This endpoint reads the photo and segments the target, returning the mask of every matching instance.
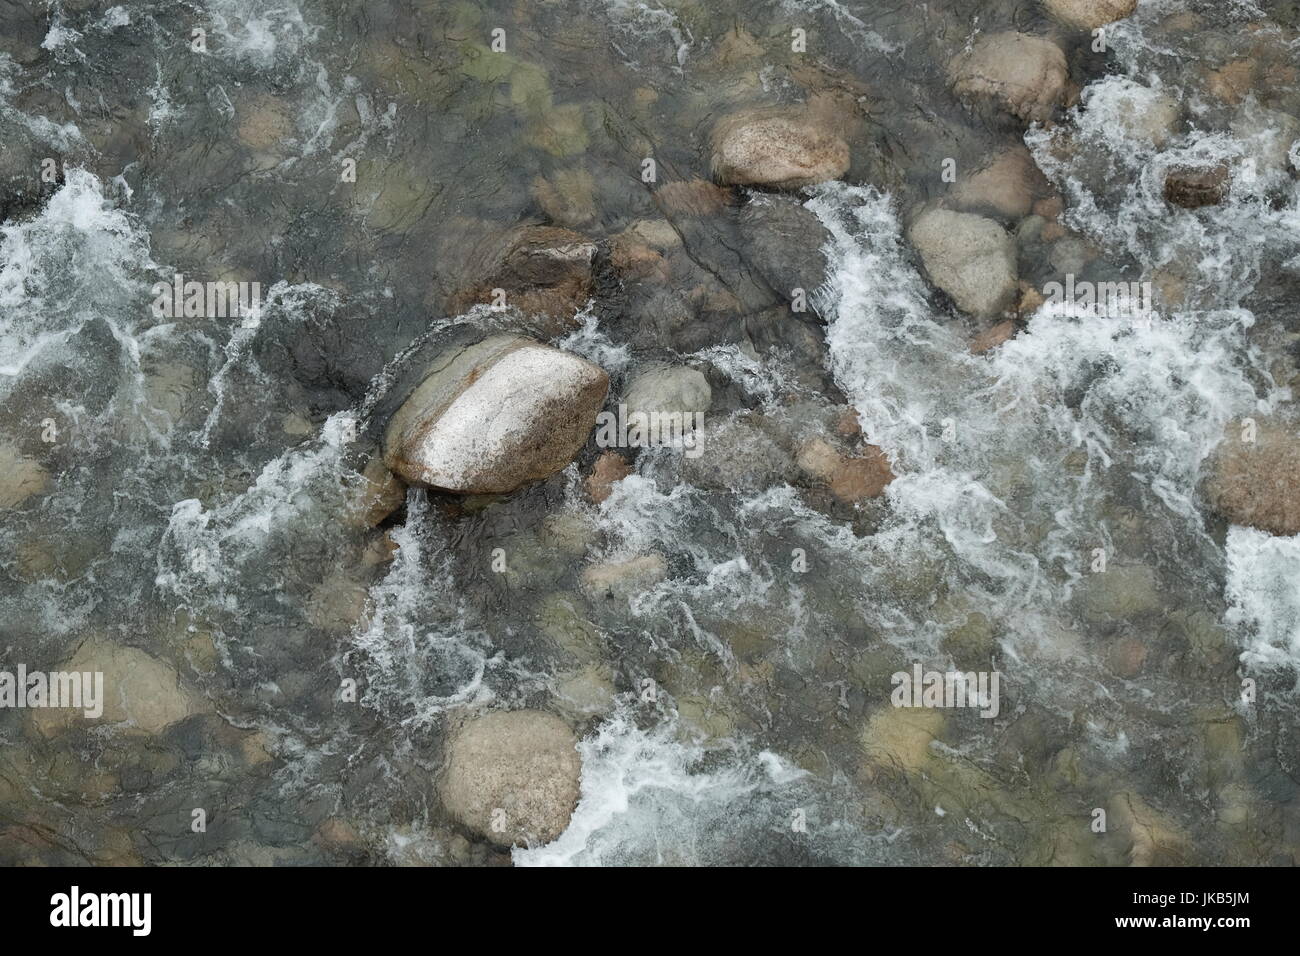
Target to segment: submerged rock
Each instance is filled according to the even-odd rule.
[[[955,94],[962,98],[989,99],[1013,115],[1025,121],[1046,121],[1063,101],[1068,77],[1067,63],[1063,50],[1047,38],[1012,32],[985,35],[969,50],[957,55],[949,64],[949,76]]]
[[[679,464],[684,479],[702,488],[717,491],[762,491],[772,486],[792,482],[798,473],[791,455],[783,445],[774,440],[759,423],[739,417],[707,426],[699,440],[708,452],[696,458],[683,457]]]
[[[1015,324],[1013,320],[1007,320],[996,324],[978,334],[971,343],[970,350],[973,354],[984,354],[996,348],[1013,337],[1015,330]]]
[[[1211,472],[1206,489],[1213,508],[1234,524],[1251,526],[1273,534],[1290,536],[1300,533],[1300,441],[1296,427],[1276,422],[1258,422],[1253,441],[1244,441],[1243,429],[1235,427],[1229,438],[1216,450],[1211,462]]]
[[[1130,866],[1176,866],[1185,865],[1190,844],[1186,835],[1170,816],[1154,808],[1134,792],[1127,791],[1116,794],[1110,801],[1108,807],[1111,830],[1122,844]]]
[[[611,562],[590,566],[583,572],[581,581],[583,590],[592,601],[625,601],[639,593],[655,586],[667,578],[668,572],[666,559],[658,553],[651,553],[622,561]]]
[[[578,800],[581,763],[575,735],[561,719],[549,713],[533,710],[492,713],[472,719],[455,734],[447,746],[446,760],[438,788],[445,809],[457,822],[479,835],[501,846],[549,844],[565,830]]]
[[[700,371],[684,366],[666,366],[648,370],[640,374],[628,385],[623,398],[629,418],[634,414],[678,414],[682,416],[684,429],[689,430],[694,427],[695,413],[704,414],[712,403],[712,391],[706,378]]]
[[[590,172],[581,168],[558,170],[549,177],[535,176],[532,185],[532,195],[547,216],[557,225],[575,228],[585,226],[597,219],[596,184]]]
[[[592,294],[594,287],[592,267],[597,245],[582,235],[563,228],[542,226],[523,226],[491,238],[473,250],[466,266],[485,278],[460,291],[451,298],[450,311],[461,313],[478,304],[503,304],[526,314],[550,318],[557,333],[567,327]],[[498,290],[504,294],[504,303],[500,302]]]
[[[61,733],[80,723],[117,724],[124,732],[136,734],[157,734],[173,724],[199,711],[201,699],[184,684],[174,668],[137,648],[120,645],[99,637],[93,637],[84,641],[67,661],[59,665],[58,671],[103,674],[102,712],[96,717],[85,717],[84,708],[46,708],[32,711],[32,725],[37,732],[47,737]]]
[[[976,317],[986,319],[998,316],[1011,304],[1017,291],[1017,253],[1014,240],[997,222],[975,215],[944,210],[932,210],[917,218],[908,235],[916,248],[932,281],[952,298],[959,309]]]
[[[1028,215],[1036,199],[1049,191],[1050,186],[1028,151],[1022,146],[1017,146],[998,155],[987,165],[957,183],[951,194],[952,203],[962,211],[990,213],[1010,219],[1019,219]]]
[[[20,507],[30,498],[43,493],[47,490],[51,480],[48,471],[37,461],[22,454],[17,446],[0,441],[0,510],[15,509]]]
[[[815,214],[793,198],[781,196],[761,196],[746,205],[737,218],[745,245],[740,249],[746,262],[754,269],[788,302],[795,288],[802,288],[808,295],[826,280],[827,261],[824,249],[830,242],[831,235]]]
[[[1063,24],[1081,30],[1093,30],[1132,15],[1137,6],[1137,0],[1043,0],[1045,7],[1050,14]]]
[[[656,204],[667,216],[701,217],[715,215],[732,203],[734,199],[732,190],[701,179],[664,183],[653,195]]]
[[[380,524],[405,503],[406,489],[398,478],[389,471],[381,458],[376,457],[368,461],[361,473],[356,489],[349,502],[348,520],[357,527],[372,528]]]
[[[1227,165],[1219,164],[1214,166],[1201,168],[1179,167],[1171,170],[1166,176],[1164,187],[1164,197],[1169,203],[1189,209],[1195,209],[1223,202],[1230,189]]]
[[[795,189],[839,178],[848,170],[850,163],[849,147],[830,125],[807,111],[781,110],[750,110],[726,117],[714,128],[713,139],[712,172],[717,181],[725,185],[749,185],[788,189]]]
[[[498,335],[467,347],[450,350],[439,357],[420,384],[391,418],[384,436],[384,461],[391,470],[408,482],[464,494],[506,493],[565,468],[589,435],[608,390],[608,376],[601,368],[575,355],[518,336]]]

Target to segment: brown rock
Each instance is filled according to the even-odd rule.
[[[859,454],[844,455],[823,439],[813,439],[802,446],[796,460],[801,470],[818,480],[826,483],[836,498],[850,504],[879,496],[894,477],[887,458],[879,448],[867,444]]]
[[[851,439],[857,439],[862,437],[860,419],[857,409],[851,406],[845,406],[837,419],[835,426],[835,433],[842,438]]]
[[[1015,322],[1008,320],[997,324],[979,334],[971,343],[970,351],[975,354],[983,354],[1001,345],[1013,336],[1015,328]]]
[[[1226,198],[1230,188],[1229,173],[1226,165],[1220,164],[1209,168],[1180,167],[1170,170],[1166,177],[1164,189],[1164,198],[1172,204],[1190,209],[1219,204]]]
[[[522,844],[541,845],[553,841],[565,830],[578,800],[581,763],[575,735],[560,718],[539,710],[490,713],[470,720],[449,741],[438,789],[445,808],[454,819],[475,833],[503,847]]]
[[[1038,290],[1024,282],[1021,291],[1021,296],[1017,308],[1017,314],[1023,318],[1031,316],[1043,305],[1046,300],[1045,296]]]
[[[593,501],[598,504],[608,499],[613,490],[612,485],[634,472],[621,455],[613,451],[605,451],[596,461],[591,472],[586,481],[586,488]]]
[[[288,106],[284,101],[274,96],[264,94],[255,97],[241,105],[238,112],[239,120],[236,132],[238,139],[253,150],[259,152],[275,152],[287,141],[293,137],[295,132],[293,119]]]
[[[1257,71],[1257,64],[1252,60],[1243,59],[1231,62],[1212,72],[1207,76],[1206,89],[1215,97],[1226,104],[1235,105],[1240,104],[1253,87]]]
[[[848,170],[850,163],[849,147],[820,113],[807,110],[782,109],[778,110],[750,110],[726,117],[716,125],[713,135],[712,171],[716,180],[725,185],[754,185],[785,189],[795,189],[839,178]]]
[[[1253,443],[1242,439],[1249,437],[1249,429],[1238,423],[1230,427],[1228,436],[1212,456],[1206,489],[1209,500],[1214,509],[1235,524],[1251,526],[1273,534],[1288,536],[1300,533],[1300,440],[1295,425],[1263,420],[1257,423]]]
[[[532,195],[552,222],[561,227],[580,227],[588,225],[597,218],[597,210],[595,198],[596,185],[591,173],[583,168],[558,170],[548,177],[536,176],[532,184]]]
[[[24,455],[17,446],[0,440],[0,510],[15,509],[21,506],[30,498],[43,493],[48,489],[51,480],[48,472],[39,462]]]
[[[1058,195],[1038,200],[1033,204],[1032,213],[1050,221],[1056,221],[1064,210],[1063,198]]]
[[[586,303],[594,289],[592,264],[597,245],[581,235],[563,228],[540,226],[523,226],[484,241],[468,261],[481,265],[486,278],[454,295],[448,305],[453,312],[462,313],[477,304],[495,304],[494,290],[501,289],[505,294],[505,304],[529,315],[540,315],[554,320],[557,333],[572,324],[575,315]]]
[[[1068,78],[1068,69],[1064,53],[1059,46],[1046,38],[1013,32],[1004,32],[982,36],[970,50],[959,54],[949,63],[949,77],[956,95],[962,98],[989,99],[1013,115],[1030,122],[1048,120],[1057,106],[1062,104]]]
[[[1080,30],[1093,30],[1129,16],[1136,10],[1138,0],[1043,0],[1045,8],[1059,21],[1067,26]]]
[[[626,233],[614,238],[610,245],[610,263],[616,272],[627,278],[650,279],[666,282],[670,274],[668,264],[662,255],[647,244],[637,241]]]
[[[990,212],[1006,218],[1021,218],[1030,213],[1035,197],[1044,193],[1051,187],[1025,147],[1017,146],[998,155],[986,166],[955,185],[950,197],[957,209],[974,212]]]
[[[1144,666],[1148,655],[1147,647],[1139,640],[1130,636],[1125,636],[1114,642],[1107,651],[1106,665],[1111,672],[1117,676],[1127,679],[1137,676]]]
[[[653,199],[666,216],[704,217],[717,214],[734,201],[732,190],[701,179],[665,183],[653,193]]]

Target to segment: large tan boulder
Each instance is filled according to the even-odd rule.
[[[446,749],[446,761],[439,780],[439,793],[446,811],[458,822],[475,833],[503,847],[521,844],[540,845],[553,841],[565,830],[578,800],[581,764],[576,737],[563,720],[549,713],[533,710],[491,713],[471,719],[453,735]]]
[[[389,469],[407,482],[459,493],[505,493],[560,471],[569,464],[590,433],[608,391],[609,377],[602,369],[580,357],[520,336],[496,335],[471,346],[450,350],[439,356],[421,383],[391,418],[384,436],[383,457]]]
[[[1133,14],[1137,7],[1139,0],[1043,0],[1043,5],[1052,16],[1065,25],[1080,30],[1094,30]]]
[[[748,185],[795,189],[839,178],[848,170],[850,163],[849,147],[819,110],[750,110],[728,116],[719,122],[713,132],[712,168],[715,179],[723,185]]]
[[[1256,424],[1252,441],[1249,427],[1233,425],[1227,438],[1212,456],[1206,491],[1213,508],[1235,524],[1251,526],[1273,534],[1289,536],[1300,533],[1300,427],[1276,421],[1263,420]]]
[[[949,78],[955,94],[961,98],[988,99],[1013,115],[1027,121],[1046,121],[1063,101],[1068,79],[1068,68],[1064,53],[1058,45],[1046,38],[1013,32],[1005,32],[982,36],[971,48],[957,55],[949,64]]]
[[[1011,304],[1017,292],[1018,256],[1014,239],[995,221],[972,214],[936,209],[922,214],[912,226],[908,236],[920,256],[931,281],[950,296],[960,310],[978,318],[990,319],[1001,315]]]

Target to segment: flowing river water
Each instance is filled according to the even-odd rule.
[[[1229,522],[1206,503],[1207,464],[1228,431],[1290,413],[1300,345],[1300,6],[1289,0],[1148,0],[1096,37],[1060,26],[1037,0],[419,0],[370,5],[336,0],[0,0],[0,670],[56,671],[66,660],[94,660],[113,696],[130,686],[129,720],[63,721],[0,709],[0,862],[126,864],[1279,864],[1300,860],[1300,540]],[[429,353],[453,336],[520,329],[603,367],[613,409],[628,381],[660,362],[696,368],[711,386],[697,455],[648,447],[599,502],[586,481],[601,451],[592,437],[567,469],[509,495],[454,495],[412,486],[378,520],[358,520],[355,503],[384,425]],[[578,739],[582,788],[566,829],[547,844],[502,846],[462,826],[438,798],[449,734],[467,715],[525,709],[557,714]],[[1039,204],[991,215],[1014,239],[1021,283],[1012,336],[990,350],[970,348],[986,327],[930,282],[908,228],[992,156],[1022,148]],[[821,112],[850,147],[851,164],[840,178],[794,191],[712,186],[709,135],[723,117],[758,105]],[[564,227],[596,242],[593,275],[556,326],[466,300],[463,290],[494,283],[483,241],[525,223]],[[954,96],[945,65],[980,37],[1008,30],[1052,38],[1066,52],[1070,90],[1052,117],[1030,124]],[[808,473],[808,441],[855,434],[849,414],[895,476],[879,496],[843,495]],[[894,675],[925,671],[998,674],[996,709],[893,707]],[[1154,318],[1039,307],[1031,294],[1066,278],[1152,284]],[[175,278],[260,284],[252,317],[158,314],[156,285]],[[1165,201],[1163,176],[1181,163],[1227,164],[1233,188],[1218,204],[1187,210]],[[583,574],[633,561],[656,572],[601,595]]]

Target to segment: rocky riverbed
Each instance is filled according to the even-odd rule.
[[[340,0],[0,1],[0,864],[706,865],[1294,865],[1300,858],[1300,12],[1293,0],[735,0],[454,0],[366,5]]]

